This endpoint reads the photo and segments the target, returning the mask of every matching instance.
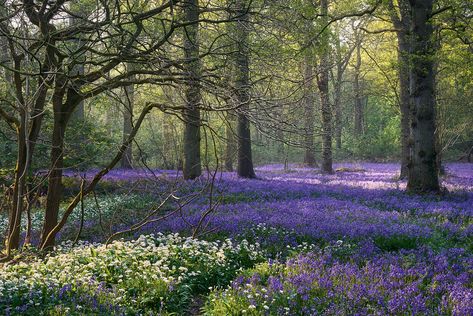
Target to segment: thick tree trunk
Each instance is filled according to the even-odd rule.
[[[133,115],[134,103],[134,85],[132,84],[124,87],[125,97],[123,113],[123,120],[122,141],[124,142],[129,136],[132,130]],[[121,168],[126,169],[131,169],[133,166],[133,145],[131,142],[127,147],[121,159],[120,164]]]
[[[186,108],[183,112],[184,124],[184,164],[183,173],[184,179],[195,179],[201,175],[201,166],[200,143],[201,138],[200,131],[200,111],[199,106],[201,101],[200,88],[200,78],[201,72],[200,65],[200,61],[198,60],[199,52],[198,31],[199,27],[197,23],[185,27],[184,42],[184,46],[185,58],[189,61],[186,66],[189,82],[185,89]],[[185,11],[186,21],[198,21],[199,17],[199,5],[198,0],[185,0]]]
[[[249,178],[253,178],[256,176],[254,171],[252,159],[251,139],[250,128],[250,123],[248,119],[244,113],[238,113],[238,126],[237,130],[238,134],[238,163],[237,174],[241,177]]]
[[[332,162],[332,113],[329,98],[329,71],[330,65],[329,56],[330,52],[327,28],[322,35],[322,41],[321,45],[322,51],[320,58],[319,68],[318,71],[319,73],[317,81],[321,101],[322,123],[322,161],[321,168],[322,172],[331,174],[333,173]],[[324,25],[328,23],[328,0],[321,0],[321,12],[323,24]]]
[[[249,77],[249,49],[248,45],[249,37],[249,19],[245,0],[236,0],[236,7],[237,23],[236,27],[237,49],[235,61],[236,73],[236,77],[237,101],[239,105],[237,119],[238,151],[238,161],[237,174],[241,177],[252,178],[256,177],[253,166],[251,140],[250,123],[247,116],[249,111],[250,95],[249,90],[250,86]]]
[[[432,8],[433,0],[410,0],[412,13],[412,65],[410,73],[410,93],[413,112],[412,123],[413,149],[412,160],[409,167],[408,183],[407,186],[408,191],[419,193],[428,192],[438,192],[440,188],[438,173],[435,132],[436,128],[434,85],[434,63],[433,59],[435,51],[433,40],[433,27],[431,21]]]
[[[314,127],[315,119],[314,114],[315,100],[314,91],[313,76],[314,78],[313,70],[313,66],[309,57],[306,55],[303,66],[304,76],[304,121],[304,143],[305,149],[304,160],[304,164],[310,167],[318,167],[315,156],[314,135]]]

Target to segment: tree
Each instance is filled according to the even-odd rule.
[[[229,111],[226,115],[225,120],[225,156],[224,160],[225,170],[232,172],[235,170],[233,166],[234,162],[234,158],[237,152],[237,139],[235,131],[235,115]]]
[[[198,0],[185,0],[184,7],[185,20],[191,24],[184,28],[184,47],[185,59],[188,60],[186,70],[189,80],[185,88],[185,99],[186,105],[183,111],[184,129],[184,160],[183,173],[184,179],[194,179],[201,175],[200,134],[200,105],[201,101],[200,88],[200,77],[201,75],[199,55],[199,24],[194,22],[199,21],[199,12],[200,10]]]
[[[304,163],[305,164],[310,167],[318,167],[315,156],[314,135],[314,129],[315,119],[314,115],[315,101],[313,79],[314,78],[312,60],[307,56],[306,56],[303,63],[304,81],[304,133],[304,144],[305,148]]]
[[[84,101],[81,101],[76,107],[72,115],[72,119],[80,123],[84,121],[85,117]],[[72,67],[72,71],[71,76],[78,75],[84,75],[84,56],[80,56],[80,61]],[[72,27],[75,24],[81,23],[81,10],[73,10],[77,8],[71,8],[72,13],[69,18],[69,23]],[[77,38],[72,41],[74,49],[79,49],[82,44],[80,38]]]
[[[411,137],[410,132],[410,108],[409,75],[409,67],[410,63],[409,59],[410,53],[410,47],[409,43],[410,37],[410,12],[408,0],[398,0],[398,9],[395,8],[392,0],[388,1],[388,7],[391,20],[395,28],[398,42],[398,69],[399,91],[399,105],[401,116],[401,165],[400,178],[402,179],[407,178],[411,153],[410,142]]]
[[[355,34],[356,42],[355,46],[356,54],[356,60],[354,68],[354,75],[353,88],[355,96],[354,101],[354,134],[358,137],[363,134],[364,130],[363,126],[364,122],[364,100],[362,88],[361,71],[362,60],[361,55],[362,43],[361,35],[359,34],[359,30],[355,30]]]
[[[237,173],[240,177],[249,178],[256,178],[253,166],[251,142],[250,122],[247,116],[249,109],[251,100],[250,91],[249,68],[249,30],[250,26],[248,9],[245,0],[235,0],[235,10],[237,50],[235,54],[236,82],[235,80],[236,96],[236,101],[238,105],[237,124],[238,147],[237,151],[238,161]]]
[[[340,34],[340,30],[337,30],[337,36],[335,39],[335,60],[336,74],[331,74],[333,89],[333,109],[335,114],[334,131],[336,146],[338,149],[342,149],[342,134],[343,126],[342,119],[343,115],[342,106],[342,90],[344,74],[345,72],[352,54],[356,46],[356,45],[349,47],[345,53],[342,49]]]
[[[320,46],[321,53],[319,59],[317,81],[321,103],[322,121],[322,161],[321,166],[322,172],[330,174],[333,173],[332,162],[332,111],[329,98],[329,82],[330,60],[330,52],[328,28],[329,24],[328,9],[328,0],[321,0],[320,4],[321,8],[321,24],[324,29],[321,35]]]
[[[123,88],[125,96],[124,101],[123,118],[122,141],[125,141],[129,136],[132,130],[133,120],[134,101],[135,97],[134,85],[131,84]],[[121,168],[125,169],[129,169],[133,167],[133,144],[131,143],[126,149],[120,162]],[[126,67],[131,68],[133,67],[130,63]],[[133,77],[130,78],[133,79]]]
[[[411,124],[413,140],[412,160],[409,166],[408,182],[407,187],[408,191],[420,193],[425,192],[438,192],[440,188],[438,173],[438,168],[436,158],[436,140],[435,133],[436,129],[435,102],[434,90],[435,84],[434,66],[435,46],[433,40],[432,9],[434,0],[409,0],[411,8],[411,33],[412,31],[411,52],[410,56],[412,60],[410,70],[410,94],[412,109],[412,124]]]

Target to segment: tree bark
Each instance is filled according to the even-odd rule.
[[[321,36],[321,48],[322,50],[319,65],[317,83],[318,85],[321,103],[322,121],[322,161],[321,168],[322,172],[330,174],[333,173],[332,162],[332,113],[329,98],[329,67],[330,69],[329,55],[330,51],[328,37],[328,25],[327,27]],[[322,24],[324,28],[328,23],[328,0],[321,0],[320,4],[321,6]]]
[[[409,166],[409,171],[407,189],[412,192],[418,193],[433,192],[439,192],[440,188],[436,158],[436,144],[435,134],[436,126],[435,107],[434,84],[434,57],[433,28],[431,19],[433,0],[410,0],[411,8],[412,24],[411,28],[412,32],[412,66],[410,72],[410,94],[413,110],[412,124],[413,146],[412,160]]]
[[[314,111],[315,102],[314,89],[313,78],[314,76],[313,71],[313,67],[311,63],[310,58],[306,56],[303,64],[304,80],[304,125],[304,143],[305,149],[304,160],[304,164],[310,167],[318,167],[315,156],[314,135],[314,120],[315,122]]]
[[[237,0],[235,4],[236,6],[236,24],[237,51],[235,55],[236,79],[235,85],[237,90],[236,95],[238,107],[237,122],[238,148],[238,162],[237,173],[240,177],[251,178],[256,178],[253,166],[252,155],[251,140],[250,123],[247,116],[248,115],[250,99],[249,66],[249,18],[245,0]]]
[[[199,25],[195,23],[184,28],[184,51],[187,62],[186,69],[188,76],[189,82],[185,89],[186,108],[183,112],[184,125],[184,164],[183,173],[184,179],[195,179],[201,175],[200,134],[200,110],[199,108],[201,100],[200,89],[200,79],[201,73],[199,57],[199,38],[198,40]],[[186,21],[190,22],[199,20],[199,5],[198,0],[186,0],[184,4]]]

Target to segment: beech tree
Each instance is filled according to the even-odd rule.
[[[314,116],[315,106],[315,94],[313,66],[313,61],[309,56],[306,56],[303,63],[304,87],[304,144],[305,148],[304,163],[305,164],[310,167],[318,167],[315,156],[314,135],[314,128],[315,120]]]
[[[241,177],[248,178],[252,178],[256,177],[253,166],[251,139],[250,122],[247,116],[251,101],[249,71],[249,30],[250,28],[248,6],[245,0],[235,0],[236,37],[237,43],[237,50],[235,53],[235,75],[236,101],[238,105],[237,117],[238,157],[238,161],[237,174]]]
[[[438,192],[440,188],[438,173],[435,130],[436,132],[435,99],[434,91],[435,81],[434,65],[435,45],[433,39],[434,31],[432,23],[433,5],[434,0],[409,0],[411,13],[411,55],[412,63],[410,69],[410,95],[412,110],[412,123],[411,123],[413,142],[412,147],[412,159],[409,165],[408,183],[407,187],[410,192]]]
[[[321,24],[324,29],[320,37],[320,53],[317,74],[317,82],[321,103],[322,125],[322,155],[321,170],[325,173],[333,173],[332,162],[332,110],[329,98],[329,82],[330,60],[330,52],[328,28],[330,20],[328,14],[328,0],[321,0],[320,3]]]
[[[199,44],[199,25],[198,23],[200,11],[198,0],[184,0],[184,7],[185,21],[190,24],[183,29],[184,33],[184,49],[185,57],[188,62],[185,70],[189,80],[185,88],[185,109],[183,110],[184,130],[184,158],[183,173],[184,179],[194,179],[201,175],[200,134],[200,104],[201,100],[200,89],[200,75]]]

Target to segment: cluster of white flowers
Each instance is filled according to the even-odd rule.
[[[235,267],[235,262],[228,258],[243,252],[253,261],[260,257],[257,245],[251,245],[245,241],[237,244],[229,239],[222,242],[212,242],[182,237],[177,234],[154,234],[140,237],[132,241],[116,241],[108,245],[83,242],[73,247],[71,242],[63,243],[56,247],[55,251],[48,255],[43,260],[39,259],[31,262],[8,265],[0,267],[0,304],[32,298],[39,300],[50,290],[57,291],[67,285],[87,284],[90,288],[97,288],[102,283],[119,295],[113,295],[113,305],[130,305],[131,297],[127,296],[131,289],[145,293],[148,288],[161,289],[160,293],[153,292],[154,296],[164,296],[174,287],[203,273],[211,271],[225,271],[227,267]],[[145,299],[142,295],[138,299]]]
[[[100,196],[98,199],[98,208],[97,204],[92,197],[86,198],[84,205],[84,216],[85,220],[92,219],[98,219],[100,215],[104,218],[110,218],[117,207],[126,203],[130,203],[139,196],[134,195],[112,195],[110,196]],[[34,230],[39,230],[42,226],[44,219],[44,212],[34,208],[31,214],[31,225]],[[71,214],[68,220],[68,223],[73,223],[81,219],[80,205],[79,204]],[[7,210],[0,210],[0,227],[8,227],[8,214]],[[26,216],[22,216],[22,230],[26,229],[27,224],[27,220]],[[60,209],[60,216],[62,216],[64,209]]]

